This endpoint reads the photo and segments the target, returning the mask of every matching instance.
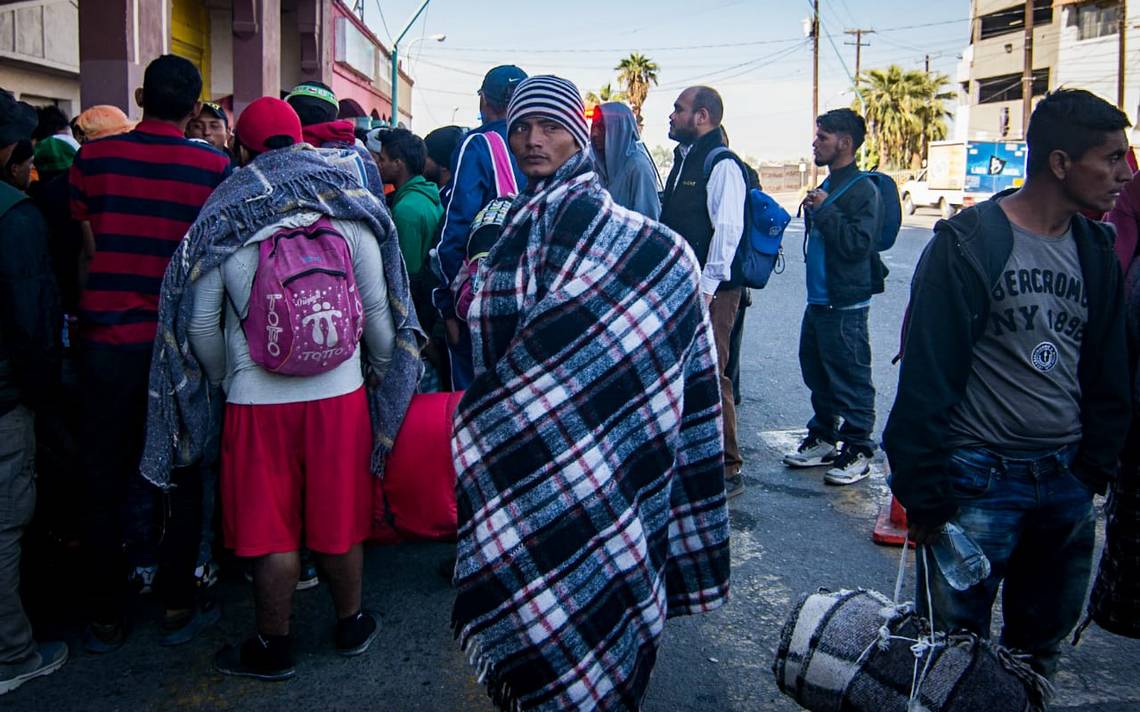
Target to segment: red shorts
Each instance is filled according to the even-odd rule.
[[[365,392],[362,388],[343,396],[307,402],[257,405],[227,404],[222,444],[221,487],[225,542],[238,556],[251,557],[299,550],[303,530],[308,548],[321,554],[342,554],[368,537],[371,528],[372,482],[369,465],[373,439]]]

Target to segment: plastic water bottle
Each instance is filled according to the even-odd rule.
[[[947,521],[938,537],[929,547],[942,574],[951,587],[959,591],[964,591],[986,579],[991,571],[990,561],[975,542],[958,525]]]

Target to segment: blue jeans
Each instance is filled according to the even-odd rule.
[[[992,605],[1000,585],[1004,580],[1002,645],[1031,654],[1030,665],[1048,678],[1054,674],[1060,654],[1060,644],[1077,624],[1085,603],[1096,533],[1091,490],[1069,469],[1077,449],[1074,444],[1051,452],[1034,454],[1024,459],[1009,458],[984,449],[958,449],[952,453],[948,465],[952,486],[960,507],[953,520],[979,545],[991,562],[991,576],[963,592],[950,587],[931,558],[930,587],[935,627],[940,630],[966,629],[988,639],[990,634]],[[928,616],[922,557],[918,556],[918,612]]]

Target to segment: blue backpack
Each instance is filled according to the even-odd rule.
[[[878,252],[889,250],[894,244],[901,226],[902,218],[902,210],[897,185],[891,177],[880,172],[871,171],[860,173],[835,192],[829,194],[820,207],[830,204],[836,200],[853,185],[863,178],[870,180],[875,186],[880,196],[882,222],[879,233],[876,237],[875,248]]]
[[[721,146],[712,150],[704,161],[704,175],[707,180],[715,163],[722,157],[732,158],[741,167],[748,189],[745,204],[744,231],[734,257],[731,270],[732,283],[750,288],[761,289],[765,287],[772,273],[781,273],[783,269],[782,241],[784,232],[791,219],[790,214],[770,196],[761,190],[753,172],[746,167],[728,148]]]

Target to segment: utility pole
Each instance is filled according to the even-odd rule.
[[[871,34],[875,31],[871,29],[855,29],[853,30],[845,30],[843,34],[852,35],[856,38],[854,42],[845,42],[845,46],[853,46],[856,48],[855,61],[855,86],[857,90],[860,83],[861,71],[861,51],[862,47],[870,47],[869,43],[862,43],[862,36],[866,34]]]
[[[1024,20],[1025,30],[1023,70],[1021,83],[1023,96],[1022,107],[1022,129],[1021,138],[1025,140],[1032,110],[1033,84],[1033,76],[1032,71],[1033,57],[1034,5],[1034,0],[1025,0]]]
[[[1118,30],[1118,65],[1117,98],[1117,108],[1124,112],[1125,98],[1125,70],[1126,48],[1126,33],[1128,25],[1127,20],[1127,4],[1126,0],[1120,0],[1120,12]]]
[[[929,112],[924,112],[923,116],[922,139],[922,160],[925,161],[928,155],[928,130]],[[930,54],[924,55],[924,70],[927,78],[929,79],[930,73]]]
[[[819,115],[819,30],[820,26],[819,13],[819,0],[813,0],[813,12],[811,28],[813,50],[812,84],[812,98],[811,135],[814,139],[816,128],[816,119]],[[810,169],[810,184],[814,189],[818,176],[818,168],[813,159]]]
[[[390,126],[396,127],[398,123],[399,65],[399,44],[420,15],[431,1],[425,0],[412,15],[402,30],[392,43],[390,60],[391,64],[391,73]]]

